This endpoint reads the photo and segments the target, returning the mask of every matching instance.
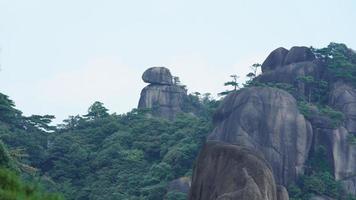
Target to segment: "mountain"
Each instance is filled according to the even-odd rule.
[[[87,114],[70,116],[57,126],[51,126],[52,115],[41,115],[24,116],[9,97],[0,92],[0,199],[6,199],[5,194],[14,199],[32,199],[63,199],[52,192],[61,193],[65,199],[88,200],[184,200],[319,200],[356,200],[356,53],[343,44],[332,43],[327,47],[320,49],[305,47],[279,48],[270,53],[262,64],[255,64],[254,69],[260,66],[262,73],[258,75],[255,70],[248,74],[249,80],[239,89],[235,79],[224,84],[234,88],[220,94],[226,95],[220,100],[213,99],[209,94],[187,93],[186,87],[165,67],[150,67],[143,73],[142,78],[148,85],[142,89],[137,108],[125,114],[110,113],[102,102],[94,102],[88,109]],[[7,187],[9,181],[14,187]]]
[[[321,49],[302,47],[293,47],[289,50],[278,48],[269,55],[262,65],[262,74],[247,83],[245,88],[229,94],[223,101],[214,115],[214,129],[207,138],[207,142],[198,157],[192,180],[192,185],[189,196],[189,200],[230,199],[268,200],[307,199],[355,199],[356,189],[356,147],[355,142],[356,134],[355,130],[356,120],[355,116],[356,102],[356,53],[342,44],[331,43],[328,47]],[[274,178],[269,177],[267,173],[272,173]],[[289,198],[285,188],[288,188]]]

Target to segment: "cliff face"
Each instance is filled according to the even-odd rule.
[[[221,200],[238,199],[261,200],[267,199],[270,200],[277,198],[276,187],[272,172],[267,162],[261,157],[247,149],[240,146],[226,144],[218,142],[207,142],[200,153],[194,172],[192,183],[191,192],[189,195],[189,199],[194,200]]]
[[[170,72],[167,68],[163,67],[153,67],[146,70],[143,75],[142,78],[145,82],[150,84],[141,91],[141,95],[138,106],[139,109],[152,109],[152,113],[154,116],[161,117],[171,120],[173,120],[178,113],[182,111],[183,104],[187,97],[187,91],[183,87],[173,83],[172,76]]]
[[[303,168],[309,152],[312,136],[312,129],[310,123],[299,113],[295,99],[291,95],[284,91],[278,89],[265,87],[253,87],[244,89],[239,92],[226,97],[215,115],[215,128],[208,138],[208,140],[215,140],[243,146],[263,154],[264,158],[269,162],[272,167],[277,183],[286,185],[296,180],[297,175],[303,174],[304,168]]]
[[[332,149],[334,161],[334,175],[336,179],[341,181],[346,189],[348,191],[353,194],[356,194],[356,145],[351,145],[349,141],[349,137],[356,134],[356,89],[347,84],[340,82],[338,82],[333,85],[333,88],[330,94],[330,105],[343,112],[345,118],[344,125],[334,130],[332,136],[330,140],[332,144]]]
[[[316,57],[309,47],[294,47],[289,50],[282,48],[275,49],[262,64],[262,74],[254,80],[263,86],[245,88],[229,95],[224,99],[214,117],[214,129],[208,138],[208,142],[199,155],[193,176],[189,200],[211,199],[288,199],[288,193],[284,188],[294,183],[308,170],[304,168],[311,156],[315,156],[316,149],[321,146],[325,148],[326,162],[330,165],[334,178],[342,184],[345,193],[356,194],[356,145],[350,144],[349,137],[356,134],[356,90],[352,85],[341,80],[334,82],[330,73],[323,62]],[[326,80],[328,84],[328,92],[324,94],[328,101],[324,104],[344,114],[344,118],[336,127],[331,117],[322,114],[318,107],[310,108],[311,116],[305,117],[299,110],[296,97],[311,96],[312,85],[300,80],[306,77],[316,83]],[[289,85],[295,89],[293,96],[284,90],[268,87],[268,84],[280,84],[280,83]],[[245,191],[252,191],[257,195],[244,196]],[[314,199],[330,199],[325,196],[315,196]],[[258,177],[251,171],[260,170]],[[254,184],[247,184],[248,180],[254,180]],[[260,182],[267,183],[269,187],[265,187]]]

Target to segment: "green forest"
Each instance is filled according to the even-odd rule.
[[[85,200],[91,199],[100,200],[120,199],[137,200],[182,200],[187,198],[186,194],[177,192],[169,192],[166,187],[173,180],[183,177],[191,177],[196,157],[207,136],[213,128],[213,122],[214,113],[225,96],[231,93],[237,92],[244,87],[277,87],[290,93],[297,99],[300,111],[307,119],[313,115],[316,107],[318,114],[327,117],[336,128],[343,121],[343,113],[326,105],[327,98],[331,83],[337,80],[342,80],[356,87],[356,53],[343,44],[332,43],[328,46],[320,49],[311,48],[315,55],[322,61],[329,72],[330,76],[317,80],[312,77],[299,77],[298,80],[308,85],[309,92],[302,95],[296,92],[296,88],[292,85],[277,83],[259,83],[257,68],[261,67],[258,63],[252,66],[252,72],[248,74],[249,79],[240,89],[236,75],[232,75],[233,80],[225,83],[229,89],[221,93],[221,99],[214,99],[208,94],[193,93],[189,95],[183,112],[178,115],[175,120],[169,120],[151,115],[152,109],[134,109],[127,113],[122,114],[110,113],[103,103],[97,101],[92,104],[85,115],[71,115],[60,124],[54,126],[52,122],[55,116],[51,115],[40,115],[24,116],[21,111],[17,109],[14,102],[5,94],[0,93],[0,200],[62,200],[66,199]],[[337,199],[356,200],[352,195],[345,196],[338,182],[333,176],[330,167],[325,161],[325,152],[322,146],[307,161],[308,171],[300,180],[288,188],[291,200],[307,200],[313,194],[327,195]],[[356,141],[355,135],[349,139],[351,143]]]

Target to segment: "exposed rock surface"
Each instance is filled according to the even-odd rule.
[[[256,80],[263,83],[284,83],[289,84],[296,87],[299,93],[303,95],[307,93],[308,89],[303,82],[299,80],[300,77],[309,76],[313,77],[316,80],[320,80],[324,73],[325,67],[317,60],[316,60],[314,55],[309,48],[305,47],[292,47],[290,51],[280,48],[275,50],[267,57],[262,66],[262,74]],[[283,54],[281,53],[283,50]],[[279,52],[279,54],[275,53]]]
[[[289,195],[287,190],[284,186],[278,185],[277,188],[277,200],[289,200]]]
[[[335,179],[341,181],[344,188],[347,192],[352,194],[356,194],[356,145],[349,144],[348,138],[349,132],[343,127],[334,130],[331,141],[332,141],[332,145],[334,164],[334,173]]]
[[[170,69],[168,69],[164,67],[153,67],[148,69],[143,73],[142,78],[145,81],[143,82],[149,83],[167,85],[172,85],[173,83],[172,76],[169,70]]]
[[[296,180],[297,175],[303,173],[305,160],[306,161],[311,144],[312,138],[312,129],[310,123],[299,113],[295,99],[288,93],[278,89],[266,87],[254,87],[244,89],[237,93],[233,93],[225,98],[215,115],[215,128],[208,138],[208,140],[215,140],[237,145],[240,145],[258,152],[262,152],[265,159],[271,164],[277,184],[287,185]]]
[[[187,97],[187,92],[182,86],[178,85],[172,83],[172,77],[168,69],[163,67],[153,67],[155,68],[150,68],[144,72],[143,76],[143,80],[146,82],[152,83],[147,86],[141,91],[141,95],[138,106],[139,109],[152,109],[152,114],[155,116],[162,117],[170,120],[174,119],[176,115],[180,112],[182,112],[182,108]]]
[[[168,188],[167,190],[168,192],[173,191],[184,193],[188,194],[191,185],[191,181],[189,177],[182,177],[177,179],[176,179],[172,181],[168,184]]]
[[[356,134],[356,89],[347,84],[346,84],[342,82],[338,82],[333,85],[333,88],[330,97],[330,105],[343,112],[346,118],[345,121],[345,126],[349,132]]]
[[[198,157],[192,180],[192,185],[189,196],[189,200],[233,200],[237,199],[246,200],[277,200],[276,191],[276,187],[273,175],[268,163],[254,152],[239,146],[226,144],[219,142],[207,142],[204,146]]]
[[[263,73],[264,72],[265,72],[273,70],[277,68],[278,67],[282,66],[284,63],[285,58],[289,51],[286,49],[282,47],[280,47],[271,52],[264,62],[263,63],[261,67]]]
[[[287,65],[293,63],[308,61],[311,61],[315,59],[315,57],[310,48],[301,46],[303,47],[292,47],[286,56],[284,61],[284,65]]]
[[[336,180],[340,180],[343,186],[346,191],[352,194],[356,194],[356,145],[350,143],[349,138],[352,135],[356,135],[356,90],[350,86],[346,84],[341,82],[334,83],[334,85],[332,90],[330,94],[330,105],[344,113],[345,120],[344,123],[344,127],[342,126],[337,129],[333,130],[332,138],[330,140],[332,144],[332,148],[334,164],[334,175]]]

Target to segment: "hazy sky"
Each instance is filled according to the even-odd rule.
[[[189,91],[209,92],[215,94],[224,90],[223,82],[228,80],[230,74],[237,74],[243,77],[249,71],[248,66],[256,62],[262,62],[269,52],[280,46],[289,47],[296,45],[323,47],[332,41],[346,43],[349,47],[356,48],[356,0],[350,0],[257,0],[213,0],[95,0],[0,0],[0,91],[10,96],[25,115],[36,114],[56,114],[58,123],[69,115],[85,114],[89,106],[96,100],[102,101],[112,112],[123,113],[137,106],[141,89],[146,85],[140,78],[146,68],[153,66],[166,66],[188,86]]]

